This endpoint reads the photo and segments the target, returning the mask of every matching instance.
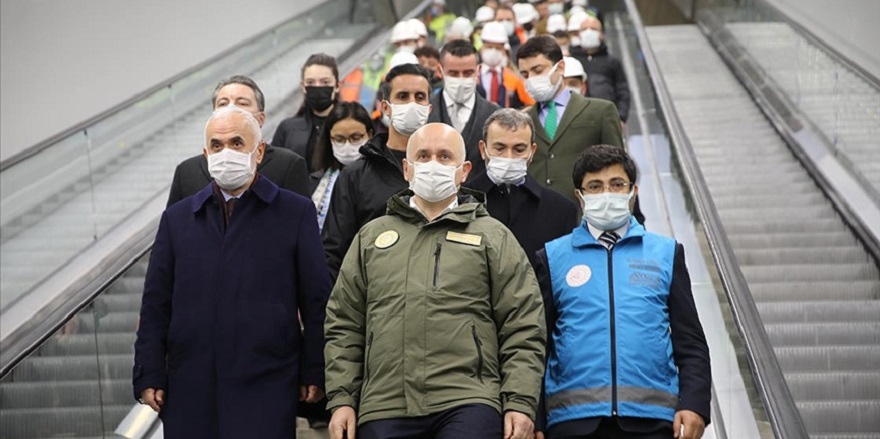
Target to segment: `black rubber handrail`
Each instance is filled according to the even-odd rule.
[[[705,230],[709,247],[715,261],[724,290],[729,302],[735,323],[741,336],[755,385],[761,397],[774,434],[778,438],[807,438],[808,434],[800,413],[791,394],[745,278],[739,266],[696,158],[695,153],[678,116],[647,36],[634,0],[624,0],[634,25],[636,33],[660,108],[665,120],[672,145],[678,155],[685,183],[693,197],[698,216]]]

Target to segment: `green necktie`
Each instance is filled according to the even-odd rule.
[[[554,139],[556,133],[557,127],[557,112],[556,105],[555,101],[551,101],[547,103],[548,111],[544,123],[545,132],[551,141]]]

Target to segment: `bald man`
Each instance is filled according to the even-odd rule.
[[[162,215],[145,281],[135,351],[133,386],[135,398],[159,412],[164,424],[164,438],[257,438],[290,439],[296,436],[297,401],[315,402],[323,398],[323,320],[331,284],[317,227],[315,207],[311,200],[280,188],[255,171],[264,154],[259,123],[250,112],[234,106],[218,108],[206,125],[204,151],[212,181],[199,192],[172,205]]]
[[[410,188],[388,199],[388,214],[368,223],[358,232],[346,256],[327,308],[325,353],[328,406],[333,412],[329,428],[332,439],[359,438],[531,438],[544,366],[544,336],[543,307],[539,289],[528,259],[511,232],[486,212],[480,193],[459,189],[471,168],[461,135],[448,125],[433,122],[416,131],[409,140],[403,167]]]

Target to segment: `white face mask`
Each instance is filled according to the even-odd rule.
[[[244,153],[227,148],[225,148],[219,152],[207,155],[209,173],[219,187],[227,191],[231,191],[239,188],[245,185],[254,175],[256,168],[256,163],[253,159],[254,154],[258,148],[256,148],[250,153]]]
[[[481,55],[483,63],[492,68],[499,67],[497,66],[502,65],[505,55],[502,51],[492,48],[487,48],[482,50]]]
[[[391,110],[391,126],[399,133],[406,136],[410,136],[417,130],[426,124],[430,111],[430,106],[426,105],[421,105],[415,102],[411,102],[406,104],[393,104],[389,103]]]
[[[444,76],[444,87],[445,91],[454,103],[459,104],[463,104],[469,101],[474,96],[476,88],[476,78],[456,78],[448,76]]]
[[[503,25],[508,36],[512,36],[514,34],[515,30],[515,25],[513,21],[501,21],[502,25]]]
[[[359,151],[360,147],[367,143],[365,138],[364,140],[356,144],[348,142],[339,143],[331,140],[332,148],[334,157],[343,165],[346,166],[352,163],[361,157],[361,155]]]
[[[572,47],[580,47],[581,45],[581,41],[579,37],[580,36],[573,36],[569,38],[571,42],[570,45]]]
[[[548,13],[551,15],[559,14],[563,14],[564,12],[564,4],[562,3],[552,3],[548,5]]]
[[[489,159],[486,164],[488,177],[496,184],[518,184],[524,179],[527,173],[528,164],[532,154],[527,158],[516,158],[494,157],[486,155]]]
[[[526,81],[525,87],[527,92],[537,101],[542,103],[547,102],[553,99],[558,91],[561,83],[563,82],[561,76],[555,85],[551,81],[552,76],[556,71],[559,63],[556,63],[547,74],[537,75],[531,75]]]
[[[399,53],[414,53],[415,51],[418,47],[417,45],[401,45],[403,46],[398,46],[397,51]]]
[[[629,204],[634,192],[622,194],[607,192],[599,194],[580,194],[584,204],[583,210],[584,217],[588,223],[601,230],[606,231],[611,231],[620,228],[630,220],[631,215]]]
[[[587,49],[591,49],[598,48],[601,44],[600,32],[596,30],[591,29],[587,29],[580,32],[580,42],[581,46]]]
[[[410,189],[420,198],[428,202],[435,203],[446,199],[454,195],[458,192],[458,188],[456,180],[456,174],[461,165],[457,167],[454,166],[444,165],[432,160],[428,162],[408,162],[413,168],[413,178],[410,182]]]

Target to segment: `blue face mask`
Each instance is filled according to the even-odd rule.
[[[634,192],[631,192],[622,194],[607,192],[599,194],[580,194],[583,201],[583,211],[585,220],[590,224],[599,229],[605,231],[610,231],[615,230],[621,227],[629,221],[631,216],[629,204]]]

